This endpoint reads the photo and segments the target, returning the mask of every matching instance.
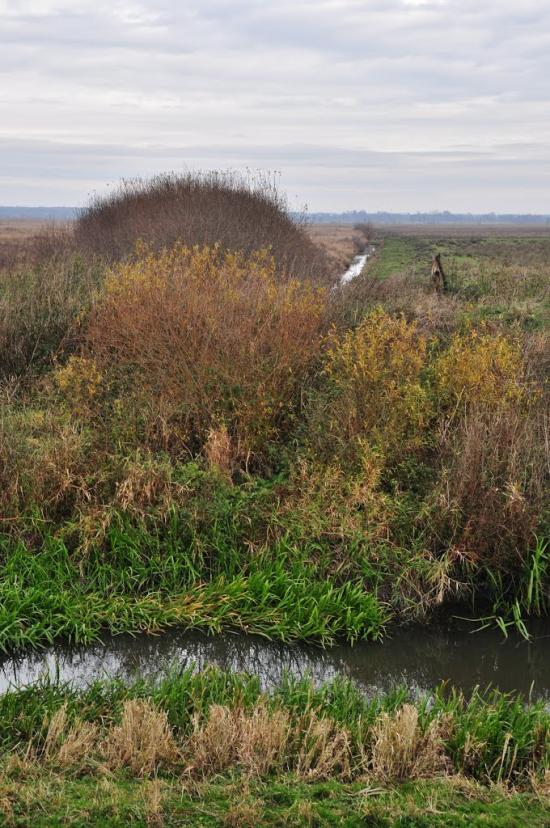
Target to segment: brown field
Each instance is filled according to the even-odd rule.
[[[20,263],[24,255],[26,255],[36,239],[49,233],[52,229],[63,227],[63,223],[37,219],[0,219],[0,268],[7,268]]]
[[[11,242],[16,241],[23,241],[41,232],[52,223],[46,220],[28,219],[0,219],[0,243],[7,241]]]
[[[351,260],[365,245],[365,237],[361,231],[355,229],[353,224],[330,224],[312,223],[306,225],[306,229],[311,239],[326,251],[330,258],[336,272],[340,273],[344,271]]]

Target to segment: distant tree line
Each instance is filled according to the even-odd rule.
[[[386,224],[523,224],[550,225],[550,215],[532,214],[507,214],[485,213],[481,214],[469,213],[453,213],[449,211],[417,212],[413,213],[371,212],[354,210],[342,212],[313,212],[307,214],[308,220],[317,223],[348,223],[352,224],[363,223]]]

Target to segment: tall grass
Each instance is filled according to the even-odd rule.
[[[51,256],[22,261],[13,269],[0,270],[0,381],[51,366],[53,358],[75,347],[74,339],[78,331],[78,323],[92,303],[93,296],[101,281],[102,269],[98,262],[84,258],[72,249],[61,249]]]
[[[133,546],[131,537],[123,536],[118,545],[116,535],[111,535],[111,553],[103,560],[93,557],[80,564],[72,559],[65,545],[55,538],[44,538],[42,551],[31,555],[21,541],[12,548],[3,544],[4,576],[0,585],[0,648],[7,649],[51,643],[60,637],[82,643],[98,640],[103,629],[114,633],[162,630],[170,626],[199,627],[214,632],[231,627],[286,641],[300,639],[329,644],[339,637],[352,641],[362,638],[378,638],[381,634],[386,615],[375,595],[366,593],[360,584],[350,582],[337,586],[318,577],[314,568],[305,561],[288,563],[275,553],[272,561],[259,559],[234,574],[211,574],[197,563],[183,546],[177,545],[171,554],[164,550],[147,554]]]
[[[141,682],[129,687],[119,683],[96,684],[83,691],[57,685],[44,685],[7,693],[0,697],[0,751],[6,754],[15,751],[56,767],[63,764],[60,750],[71,738],[72,769],[89,765],[94,758],[141,776],[163,770],[202,777],[236,768],[246,773],[261,777],[290,770],[312,782],[320,778],[347,778],[368,775],[386,783],[456,772],[487,783],[496,782],[525,787],[549,768],[550,716],[542,703],[525,705],[524,700],[494,691],[475,691],[470,698],[439,688],[430,696],[414,701],[403,689],[368,701],[350,682],[341,680],[317,687],[307,680],[288,680],[268,694],[261,693],[257,679],[213,670],[195,674],[191,667],[155,685]],[[86,748],[78,753],[75,743],[80,731]]]

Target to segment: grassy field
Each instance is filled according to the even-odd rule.
[[[371,787],[363,782],[355,783],[322,782],[307,784],[288,776],[267,782],[237,778],[187,785],[178,780],[130,780],[117,774],[98,779],[61,776],[55,772],[32,772],[22,780],[12,780],[4,784],[0,801],[6,825],[47,827],[68,825],[83,828],[90,825],[114,828],[125,826],[173,826],[190,825],[205,828],[235,828],[337,826],[341,828],[503,828],[548,828],[548,800],[532,793],[511,793],[499,787],[489,789],[458,779],[404,783],[392,789]]]

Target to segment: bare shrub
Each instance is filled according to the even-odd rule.
[[[138,179],[124,182],[107,196],[95,198],[81,213],[76,222],[75,239],[78,248],[115,261],[132,255],[137,240],[142,240],[158,250],[178,242],[187,245],[218,245],[227,250],[238,250],[248,255],[260,248],[271,248],[278,269],[299,279],[330,280],[331,275],[327,257],[310,239],[304,229],[291,218],[284,199],[271,179],[265,175],[249,180],[237,174],[207,173],[163,174],[148,180]]]
[[[140,422],[163,424],[155,439],[168,450],[172,443],[199,448],[207,441],[209,432],[224,423],[235,446],[245,455],[248,450],[259,451],[286,426],[299,399],[299,391],[305,375],[319,350],[324,319],[324,291],[307,284],[277,278],[273,260],[265,253],[257,253],[247,258],[239,254],[223,254],[218,248],[190,249],[178,245],[170,251],[147,255],[138,261],[117,266],[108,278],[104,293],[91,315],[87,333],[87,345],[101,372],[109,376],[123,406],[137,407]]]
[[[112,769],[127,767],[136,775],[141,776],[149,775],[157,771],[162,765],[170,765],[178,760],[179,752],[166,713],[154,707],[146,700],[132,699],[124,703],[121,723],[112,727],[102,745],[102,754],[108,767]]]
[[[449,724],[439,719],[432,721],[424,733],[418,721],[418,711],[413,705],[405,704],[395,714],[384,713],[373,726],[370,764],[369,769],[375,777],[385,782],[392,782],[436,776],[445,772],[449,763],[444,751],[442,734]]]

